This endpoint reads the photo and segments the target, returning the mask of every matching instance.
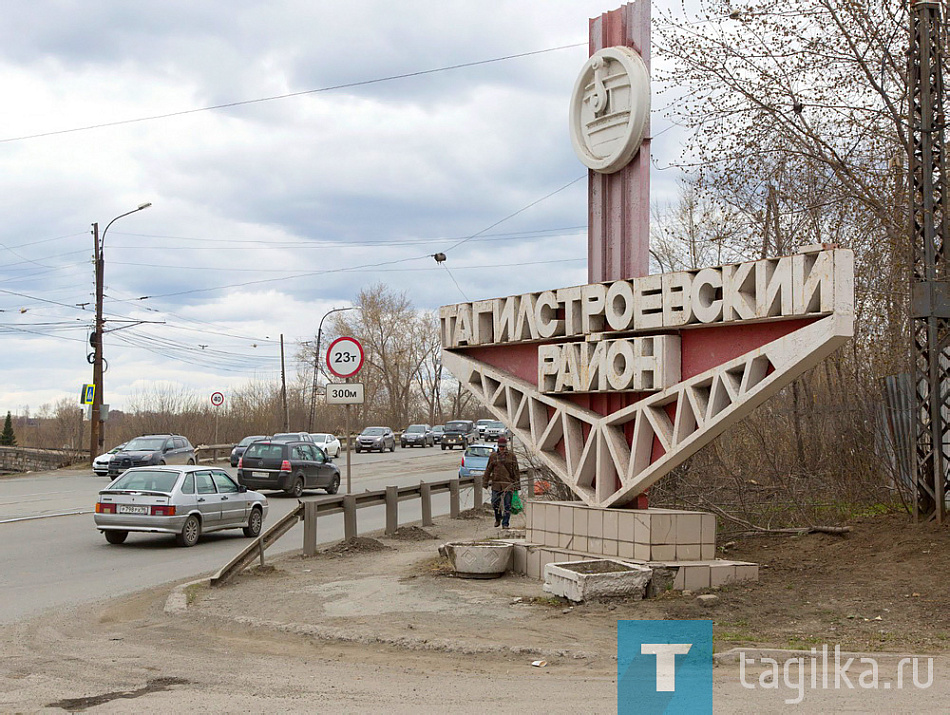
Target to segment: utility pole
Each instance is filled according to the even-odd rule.
[[[289,409],[287,400],[286,377],[284,351],[284,345],[283,334],[280,334],[281,366],[282,398],[282,403],[284,415],[284,432],[290,432],[289,419]]]
[[[910,10],[910,43],[908,63],[909,127],[909,193],[911,244],[911,336],[912,372],[915,388],[913,474],[915,492],[914,515],[917,520],[943,522],[950,455],[950,291],[945,248],[948,237],[948,193],[944,146],[944,85],[942,73],[945,45],[941,3],[934,0],[913,0]]]
[[[103,312],[104,272],[104,244],[108,229],[117,220],[143,210],[151,206],[151,202],[139,204],[137,208],[119,215],[108,222],[100,237],[98,223],[93,223],[95,277],[96,291],[96,314],[94,331],[90,339],[94,350],[93,361],[94,371],[93,376],[94,394],[91,408],[90,451],[90,464],[104,449],[104,428],[102,420],[102,412],[104,392],[103,381],[104,366],[103,349],[104,318]]]
[[[98,223],[93,223],[95,279],[95,324],[91,339],[94,352],[93,359],[93,380],[94,390],[90,421],[90,464],[101,451],[104,440],[101,418],[101,412],[103,401],[103,354],[102,347],[103,325],[103,309],[104,261],[102,247],[100,241]]]

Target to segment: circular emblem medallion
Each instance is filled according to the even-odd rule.
[[[650,87],[648,70],[636,50],[621,45],[600,50],[590,57],[582,69],[575,83],[570,106],[570,129],[572,144],[579,159],[590,169],[603,174],[615,173],[627,165],[639,149],[645,134],[650,110]]]

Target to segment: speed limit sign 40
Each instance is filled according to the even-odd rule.
[[[363,349],[359,341],[354,338],[344,336],[333,341],[328,348],[326,359],[327,368],[334,376],[345,379],[353,376],[359,372],[363,365],[364,355]]]

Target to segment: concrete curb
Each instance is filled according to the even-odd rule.
[[[165,614],[172,615],[183,613],[188,610],[188,604],[187,589],[192,586],[203,584],[210,584],[210,578],[204,578],[179,585],[173,588],[166,600],[163,610]]]
[[[509,645],[501,643],[474,644],[464,641],[418,637],[389,637],[309,624],[289,623],[239,616],[225,620],[253,628],[264,628],[278,632],[305,636],[325,641],[345,643],[386,645],[410,650],[429,651],[468,655],[492,653],[506,653],[514,655],[539,656],[550,659],[556,658],[585,659],[607,658],[616,660],[616,654],[604,654],[591,652]]]

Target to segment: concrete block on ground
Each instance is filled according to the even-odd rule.
[[[605,559],[601,560],[550,563],[545,566],[544,575],[545,583],[543,587],[545,591],[577,602],[608,598],[642,598],[654,572],[649,567],[622,563],[618,561]]]
[[[736,568],[734,564],[729,562],[710,564],[710,587],[717,587],[729,584],[736,580]]]
[[[688,565],[681,565],[680,569],[684,571],[684,590],[689,590],[694,591],[710,587],[710,566],[706,565],[696,565],[690,564]]]
[[[526,575],[531,578],[541,579],[543,575],[543,571],[540,562],[540,549],[535,546],[529,546],[527,549],[527,558]]]
[[[676,561],[676,548],[674,544],[667,545],[653,545],[650,550],[650,560],[655,561],[668,562]]]
[[[701,559],[701,548],[699,544],[679,544],[675,545],[676,561],[697,561]]]

